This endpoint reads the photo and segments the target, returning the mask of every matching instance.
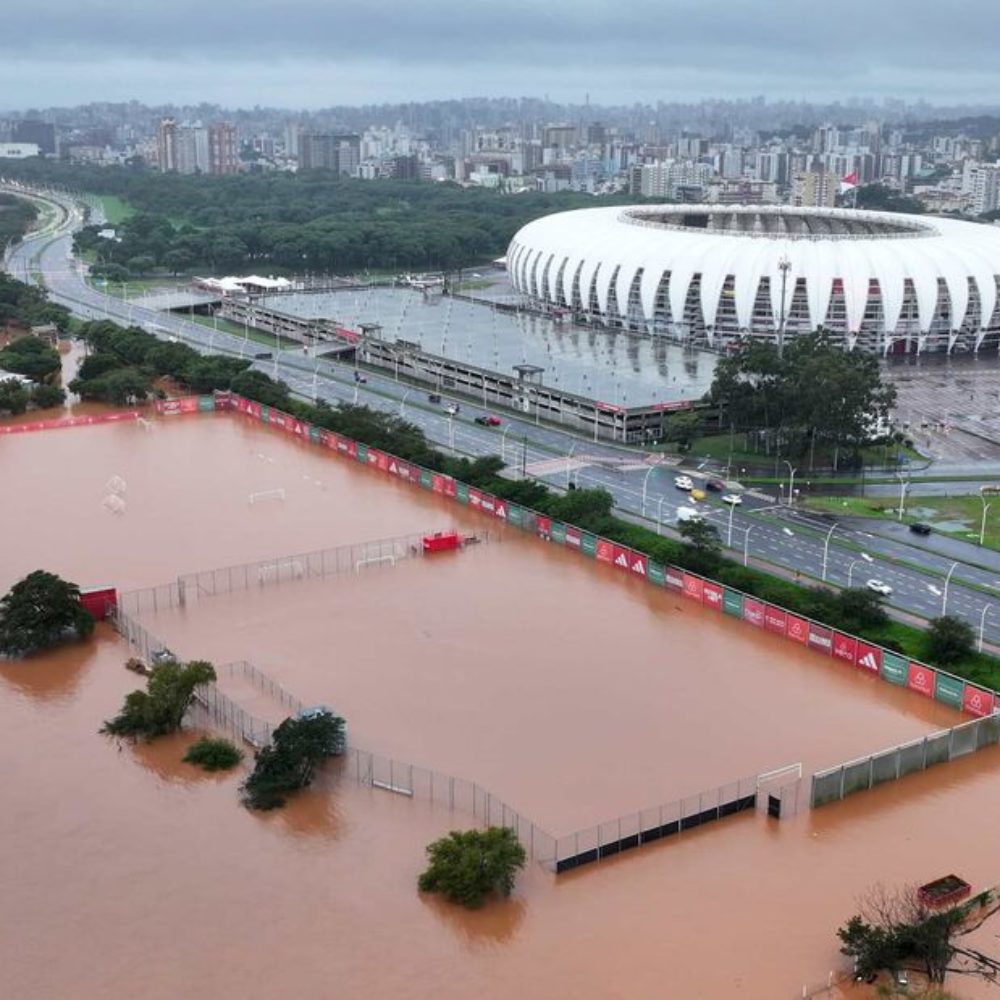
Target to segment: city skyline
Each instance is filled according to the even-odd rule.
[[[238,6],[220,1],[209,8],[184,0],[163,9],[142,2],[127,8],[103,1],[82,9],[66,0],[44,0],[6,13],[0,49],[0,89],[6,110],[133,98],[148,103],[215,102],[231,106],[281,106],[301,109],[465,96],[544,95],[561,102],[605,104],[745,97],[761,93],[771,99],[842,100],[854,96],[987,105],[1000,88],[990,43],[1000,20],[996,6],[973,0],[962,4],[962,15],[942,19],[941,7],[924,1],[871,4],[846,0],[819,22],[789,0],[775,0],[765,13],[735,0],[673,1],[666,5],[640,0],[625,6],[552,0],[543,7],[513,0],[500,11],[487,4],[452,5],[430,0],[418,8],[400,4],[372,9],[302,0],[280,5],[255,0]]]

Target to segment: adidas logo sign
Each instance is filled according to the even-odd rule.
[[[615,565],[625,568],[628,568],[628,562],[624,554],[620,554],[615,560]]]
[[[872,652],[868,652],[858,661],[860,666],[866,669],[873,671],[878,670],[878,665],[876,657]]]

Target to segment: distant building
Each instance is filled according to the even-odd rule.
[[[157,131],[157,159],[159,170],[163,172],[177,171],[176,147],[177,125],[173,118],[162,119]]]
[[[840,181],[839,177],[828,171],[808,171],[793,178],[791,204],[796,206],[811,207],[835,207]]]
[[[55,155],[57,151],[55,125],[35,119],[24,119],[14,124],[11,137],[14,143],[36,144],[43,155]]]
[[[208,166],[210,174],[225,175],[238,173],[240,165],[239,148],[236,127],[230,123],[215,123],[208,126]]]
[[[0,159],[23,159],[40,155],[41,151],[39,146],[34,143],[22,143],[0,143]]]

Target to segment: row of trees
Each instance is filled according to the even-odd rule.
[[[70,314],[67,309],[49,302],[46,294],[43,290],[21,282],[0,272],[0,326],[17,326],[26,329],[36,325],[55,324],[61,332],[67,330],[70,324]]]
[[[6,193],[0,193],[0,248],[19,241],[37,217],[37,208],[30,202]]]
[[[838,467],[842,452],[856,453],[864,444],[887,433],[889,416],[896,399],[895,387],[883,382],[877,358],[863,351],[846,351],[834,344],[827,334],[821,331],[789,340],[782,351],[772,343],[750,340],[719,361],[707,399],[718,407],[719,429],[734,432],[757,432],[767,452],[795,457],[809,456],[811,465],[817,448],[832,449],[834,467]]]

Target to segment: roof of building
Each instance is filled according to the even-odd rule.
[[[699,293],[705,324],[714,325],[724,283],[732,275],[736,315],[740,326],[749,328],[761,278],[768,277],[772,311],[776,322],[781,308],[782,276],[790,283],[805,277],[810,320],[815,327],[824,323],[835,280],[842,283],[848,328],[857,331],[864,317],[871,282],[878,281],[886,327],[896,327],[904,302],[906,280],[913,282],[921,330],[929,329],[937,307],[939,278],[947,286],[953,330],[961,327],[970,303],[970,281],[978,293],[984,326],[992,316],[997,302],[997,277],[1000,273],[1000,231],[995,227],[945,218],[839,209],[777,206],[661,205],[587,209],[553,214],[527,224],[515,236],[508,249],[509,271],[518,289],[557,302],[560,279],[562,298],[570,303],[578,267],[580,289],[589,289],[596,276],[603,276],[594,284],[600,310],[607,314],[613,277],[616,300],[622,308],[641,269],[639,291],[643,312],[652,315],[663,274],[670,272],[669,302],[672,315],[682,315],[692,280],[699,275]]]

